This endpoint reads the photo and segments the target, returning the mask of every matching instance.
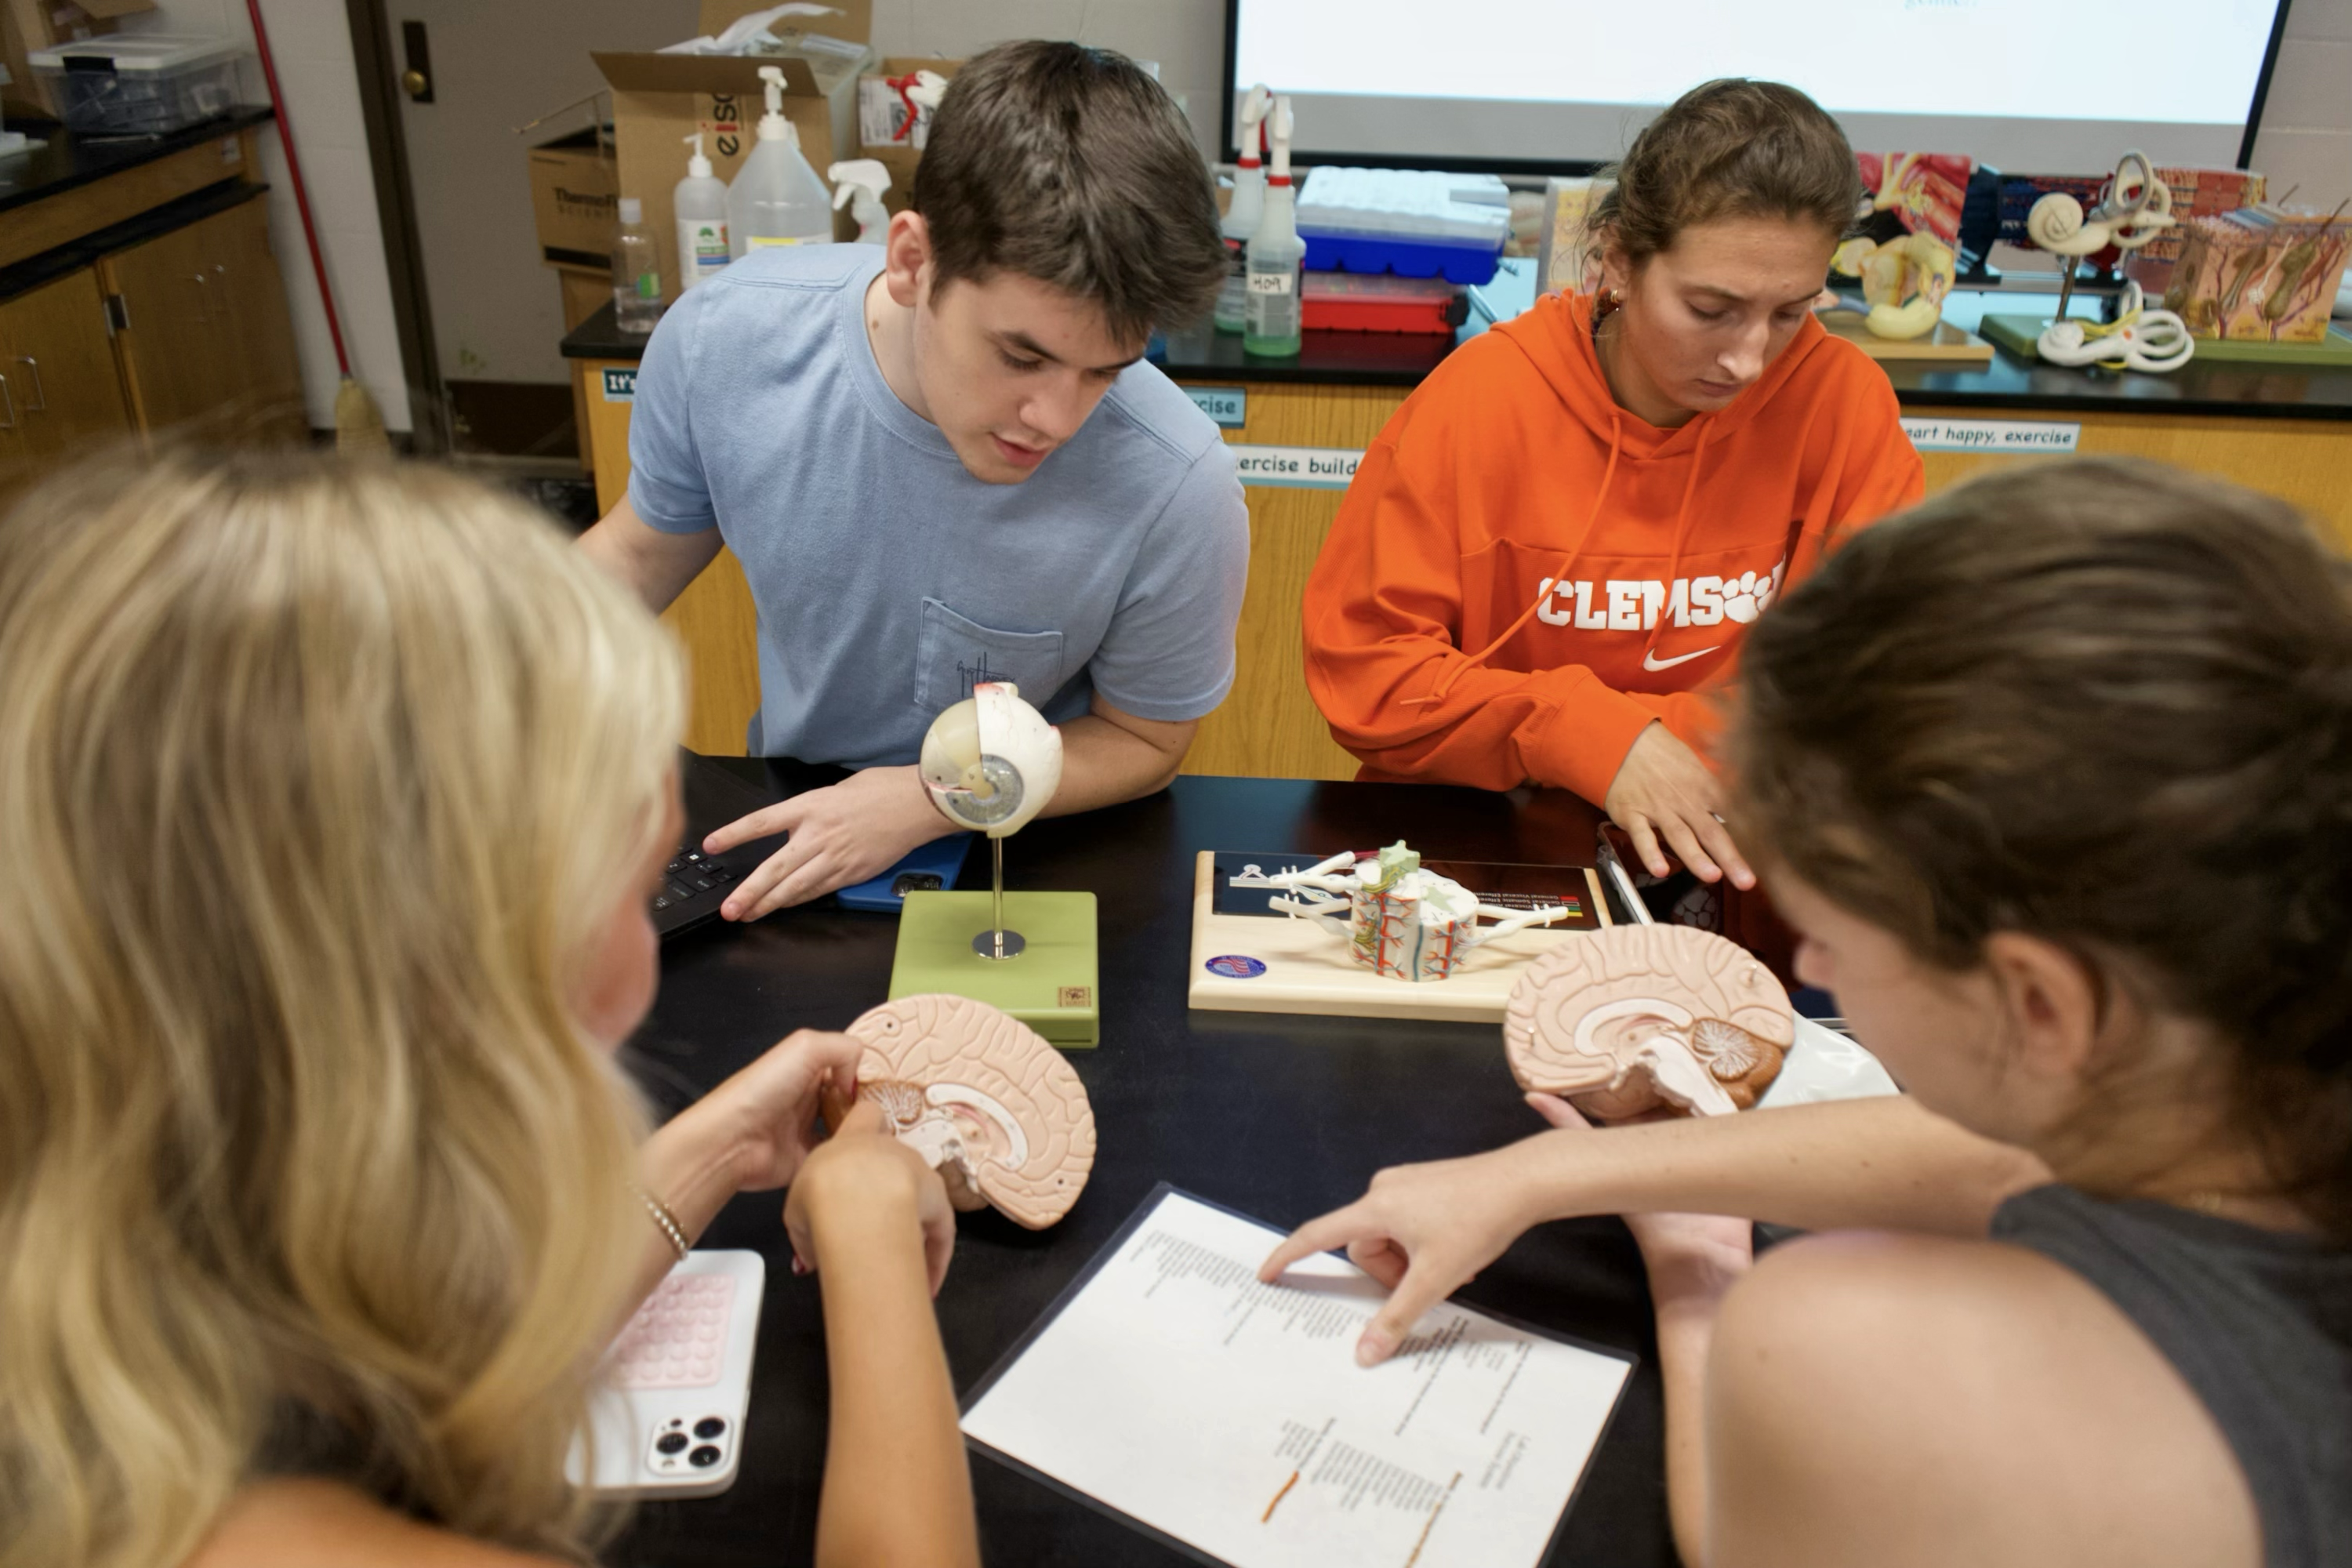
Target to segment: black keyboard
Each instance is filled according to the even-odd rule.
[[[736,874],[718,861],[688,847],[667,865],[664,886],[655,893],[651,907],[658,913],[734,880]]]

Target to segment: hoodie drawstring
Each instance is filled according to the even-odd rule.
[[[1673,584],[1677,580],[1691,523],[1691,503],[1699,478],[1704,451],[1714,427],[1710,419],[1699,432],[1694,447],[1690,471],[1678,510],[1669,565],[1664,580],[1666,593],[1671,595]],[[1662,601],[1649,629],[1643,650],[1643,662],[1646,667],[1656,647],[1659,635],[1666,621],[1666,605]]]
[[[1602,479],[1577,541],[1538,595],[1514,621],[1476,653],[1444,668],[1429,695],[1403,700],[1400,706],[1417,707],[1443,701],[1456,679],[1465,671],[1482,664],[1522,628],[1551,596],[1551,585],[1582,551],[1606,502],[1622,450],[1622,414],[1613,407],[1611,412],[1610,450]]]

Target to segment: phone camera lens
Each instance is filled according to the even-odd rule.
[[[706,1444],[695,1447],[688,1456],[689,1463],[698,1468],[708,1468],[719,1462],[722,1453],[716,1446]]]
[[[674,1455],[687,1447],[688,1440],[683,1433],[670,1432],[662,1435],[656,1442],[656,1451],[664,1455]]]
[[[716,1439],[727,1430],[725,1419],[715,1416],[705,1416],[692,1427],[695,1437],[706,1440]]]

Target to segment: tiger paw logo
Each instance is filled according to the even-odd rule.
[[[1723,614],[1726,619],[1743,625],[1754,623],[1772,597],[1772,575],[1748,572],[1738,578],[1727,580],[1724,585]]]

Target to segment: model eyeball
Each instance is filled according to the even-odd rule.
[[[1048,805],[1058,787],[1063,764],[1060,733],[1007,682],[983,682],[973,687],[973,696],[943,710],[926,733],[919,770],[934,805],[955,826],[1003,838],[1026,824]]]

